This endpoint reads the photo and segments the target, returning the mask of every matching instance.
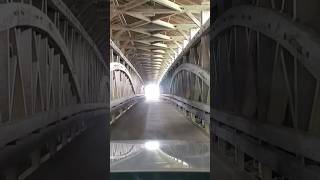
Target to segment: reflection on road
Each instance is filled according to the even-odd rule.
[[[115,142],[111,142],[110,147],[110,168],[111,172],[126,172],[137,171],[141,172],[152,171],[190,171],[209,172],[210,166],[210,147],[209,143],[190,143],[183,141],[119,141]]]

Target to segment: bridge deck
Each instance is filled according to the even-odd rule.
[[[145,102],[138,103],[138,104],[128,111],[112,125],[111,132],[111,140],[139,140],[150,139],[173,140],[178,140],[201,141],[208,142],[210,138],[183,116],[174,106],[163,101],[155,102]],[[101,157],[106,157],[109,153],[107,149],[107,142],[102,138],[106,132],[105,121],[105,117],[95,117],[97,123],[93,123],[94,125],[88,129],[58,153],[51,159],[45,163],[26,180],[57,179],[77,179],[81,180],[92,179],[106,179],[108,168],[105,159]],[[243,178],[244,175],[231,168],[215,154],[211,154],[211,165],[214,171],[214,178],[223,180],[226,179],[250,179],[248,178]]]
[[[189,120],[172,105],[165,102],[161,100],[157,101],[146,101],[139,103],[129,110],[111,125],[111,140],[144,140],[148,139],[169,140],[181,140],[202,141],[209,142],[209,136],[204,133]]]

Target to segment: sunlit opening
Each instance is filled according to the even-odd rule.
[[[145,141],[144,147],[148,150],[153,151],[159,149],[159,147],[160,145],[158,141],[147,141],[146,143]]]
[[[159,86],[156,84],[150,84],[146,86],[145,89],[145,95],[147,100],[158,100],[159,98],[160,93],[159,90]]]

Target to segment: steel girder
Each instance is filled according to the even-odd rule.
[[[317,13],[313,7],[320,3],[316,1],[272,1],[266,0],[250,2],[232,0],[227,2],[217,1],[213,27],[211,32],[212,64],[213,84],[214,93],[212,100],[212,138],[215,149],[220,153],[229,156],[234,159],[234,163],[242,170],[252,168],[251,164],[257,164],[257,168],[253,168],[252,173],[260,179],[280,178],[295,179],[319,179],[319,146],[320,142],[319,135],[319,105],[318,101],[320,65],[318,61],[319,51],[319,34],[313,30],[318,28],[314,26],[311,17]],[[305,11],[304,7],[308,7],[309,12]]]

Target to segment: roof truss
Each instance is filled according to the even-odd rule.
[[[201,12],[210,10],[210,5],[209,0],[131,0],[111,0],[111,38],[128,57],[135,65],[139,65],[143,71],[142,77],[156,78],[152,80],[157,80],[177,55],[184,46],[183,45],[184,41],[189,40],[191,32],[201,27]],[[154,75],[151,77],[146,75],[150,73]],[[151,79],[146,79],[147,81]]]

